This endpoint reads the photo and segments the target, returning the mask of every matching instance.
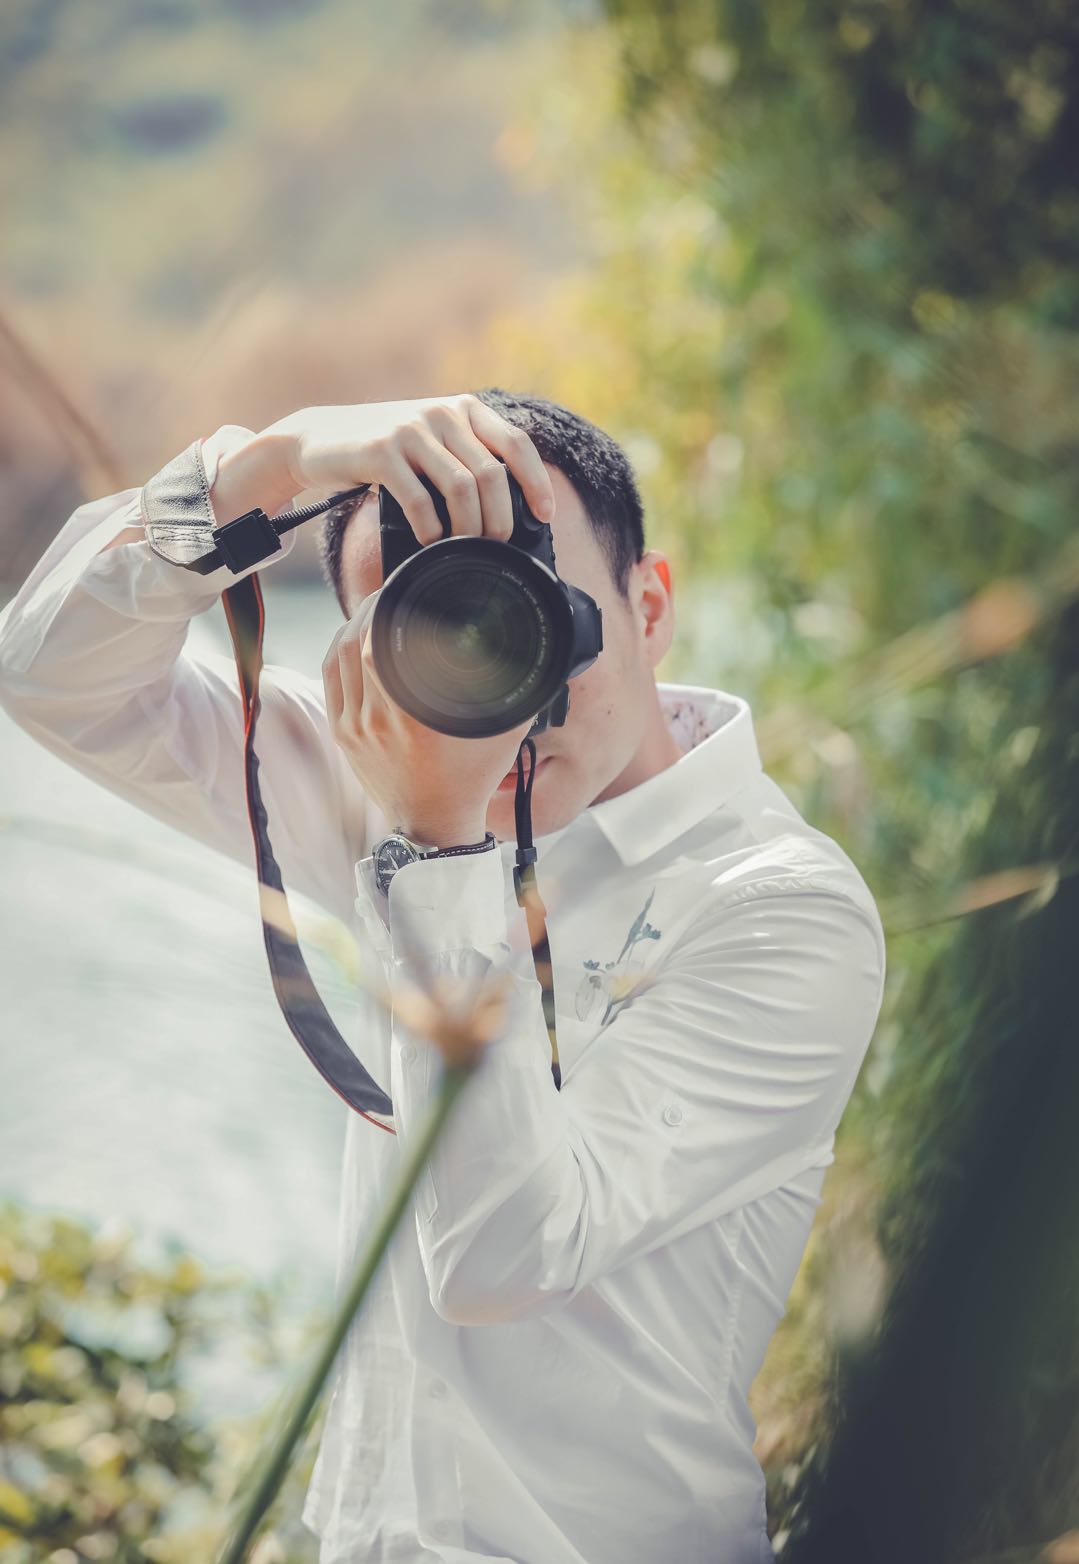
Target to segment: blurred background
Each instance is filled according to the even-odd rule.
[[[0,602],[10,596],[77,504],[142,482],[196,437],[230,421],[256,429],[304,405],[436,395],[494,384],[558,399],[608,430],[628,451],[646,497],[648,542],[670,556],[679,629],[659,678],[724,687],[750,700],[765,765],[810,822],[839,840],[877,895],[890,942],[886,1003],[842,1127],[805,1261],[753,1392],[773,1547],[786,1560],[1066,1562],[1079,1556],[1079,1028],[1076,1024],[1079,596],[1079,14],[1062,0],[776,0],[772,3],[509,0],[117,0],[105,11],[66,0],[8,0],[1,17]],[[14,1564],[207,1558],[222,1532],[223,1508],[330,1306],[344,1108],[303,1058],[272,999],[252,875],[138,813],[54,759],[0,712],[3,1044],[0,1139],[0,1554]],[[268,658],[316,676],[340,614],[318,567],[313,522],[265,585]],[[348,930],[297,897],[294,906],[312,971],[341,1029],[349,1028],[356,956]],[[313,1562],[318,1545],[297,1518],[318,1435],[311,1434],[257,1548],[257,1564]],[[231,650],[218,608],[192,620],[187,649]]]

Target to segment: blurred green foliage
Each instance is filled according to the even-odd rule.
[[[754,1389],[775,1545],[800,1559],[960,1559],[1016,1547],[1024,1558],[1079,1516],[1076,1217],[1067,1127],[1079,1121],[1079,1084],[1065,1066],[1076,1009],[1049,981],[1077,940],[1074,733],[1074,615],[1079,395],[1079,12],[1054,0],[846,3],[607,0],[608,27],[578,27],[570,50],[548,55],[503,144],[521,178],[564,193],[599,257],[454,358],[455,379],[477,384],[493,353],[513,362],[518,380],[583,409],[627,445],[646,493],[649,540],[672,558],[678,629],[667,676],[738,690],[751,700],[767,766],[810,821],[846,847],[878,896],[890,934],[886,1007],[842,1127],[822,1209],[784,1319]],[[1056,863],[1022,895],[988,877]]]
[[[1079,14],[1060,3],[846,4],[680,4],[666,9],[608,0],[619,38],[622,104],[675,209],[690,199],[712,214],[715,242],[685,265],[685,283],[711,301],[721,325],[703,386],[723,429],[744,451],[742,484],[725,499],[729,523],[711,528],[700,510],[687,518],[688,559],[716,573],[743,568],[759,583],[759,608],[783,626],[757,692],[825,707],[832,667],[959,605],[1000,578],[1049,572],[1074,533],[1079,467],[1076,328],[1079,324]],[[790,1504],[791,1554],[799,1559],[952,1559],[1041,1542],[1079,1520],[1079,1265],[1073,1148],[1079,1081],[1074,1065],[1075,1007],[1060,979],[1079,928],[1074,877],[1016,910],[1013,902],[892,946],[894,1002],[886,1018],[891,1079],[876,1074],[877,1102],[859,1101],[844,1128],[875,1142],[882,1199],[876,1230],[893,1286],[877,1356],[855,1357],[829,1407],[838,1435],[826,1478]],[[1006,594],[991,601],[985,660],[911,676],[878,711],[859,709],[797,774],[810,817],[844,841],[887,903],[888,896],[1040,861],[1076,865],[1077,616],[1012,639]],[[875,807],[847,820],[828,780],[828,757],[860,754]],[[701,394],[662,358],[651,358],[645,395],[669,409]],[[844,644],[812,633],[836,606],[857,628]],[[709,445],[686,440],[682,455],[696,471]]]
[[[281,1329],[281,1296],[234,1275],[214,1276],[176,1246],[168,1259],[151,1265],[136,1257],[128,1232],[99,1232],[66,1217],[21,1211],[8,1201],[0,1210],[0,1555],[7,1564],[76,1564],[80,1560],[111,1560],[118,1564],[171,1564],[211,1557],[223,1534],[225,1508],[282,1398],[244,1418],[209,1419],[188,1379],[194,1363],[221,1349],[271,1371],[277,1383],[287,1382],[296,1350]],[[298,1460],[273,1511],[262,1543],[264,1564],[297,1564],[315,1558],[318,1544],[297,1519],[313,1456]]]

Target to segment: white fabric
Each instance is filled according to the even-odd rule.
[[[302,1518],[322,1539],[319,1564],[657,1564],[768,1564],[764,1487],[747,1397],[804,1253],[838,1124],[877,1023],[886,968],[883,932],[873,896],[843,849],[807,823],[761,767],[749,707],[737,694],[660,682],[662,707],[684,753],[673,766],[537,841],[539,888],[548,911],[563,1089],[556,1089],[525,923],[512,889],[513,849],[405,865],[384,897],[375,889],[370,848],[387,827],[327,731],[322,686],[283,667],[266,667],[256,748],[272,838],[287,888],[308,894],[354,927],[367,973],[398,992],[414,976],[410,948],[439,972],[474,981],[493,966],[511,975],[511,1020],[466,1088],[335,1366],[332,1397]],[[241,861],[253,861],[242,781],[242,717],[232,661],[185,652],[186,623],[229,583],[170,567],[140,541],[97,557],[96,549],[139,516],[137,489],[79,507],[0,620],[0,700],[16,721],[59,757],[162,820]],[[345,1140],[336,1287],[340,1296],[440,1072],[438,1056],[361,990],[355,1051],[394,1101],[396,1136],[349,1112]],[[227,424],[203,445],[211,484],[221,452],[251,432]]]

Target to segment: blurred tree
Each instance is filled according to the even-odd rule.
[[[785,1556],[804,1564],[902,1564],[911,1559],[949,1564],[1017,1549],[1016,1560],[1039,1556],[1042,1544],[1079,1523],[1079,1179],[1076,1175],[1076,1125],[1079,1120],[1079,1012],[1071,968],[1079,932],[1079,602],[1037,642],[1047,672],[1039,708],[1025,713],[1038,735],[1030,758],[996,796],[983,832],[962,856],[970,879],[1001,861],[1061,864],[1060,880],[1029,896],[977,912],[959,924],[947,954],[933,964],[902,1007],[904,1043],[880,1110],[893,1150],[892,1182],[879,1214],[879,1230],[894,1285],[878,1339],[843,1350],[830,1408],[836,1432],[806,1468]]]
[[[492,337],[460,346],[452,365],[461,384],[502,375],[576,405],[626,443],[646,491],[650,540],[672,556],[679,624],[672,674],[745,691],[781,762],[772,769],[807,816],[847,847],[886,907],[983,875],[1074,855],[1073,620],[1053,626],[1076,587],[1071,545],[1079,491],[1079,207],[1074,150],[1079,112],[1079,11],[1055,0],[850,3],[607,0],[610,28],[577,27],[570,48],[537,64],[537,87],[499,144],[504,163],[528,182],[572,187],[598,262],[540,297],[531,316],[504,313]],[[843,1124],[825,1206],[771,1359],[790,1388],[764,1383],[766,1468],[776,1540],[804,1558],[953,1559],[1048,1537],[1076,1519],[1075,1184],[1063,1134],[1079,1117],[1079,1085],[1059,1051],[1076,1032],[1073,1005],[1047,980],[1077,936],[1073,879],[1042,906],[1006,904],[963,923],[937,919],[890,943],[890,985],[877,1037]],[[836,1399],[821,1330],[848,1369]],[[879,1362],[869,1351],[890,1286],[893,1298]],[[839,1420],[843,1428],[827,1484],[812,1495]],[[1024,1115],[1023,1131],[1001,1128],[1009,1099]],[[1007,1432],[1024,1447],[1003,1471]],[[843,1300],[844,1277],[871,1300]],[[849,1233],[840,1206],[860,1213]]]
[[[771,603],[797,626],[799,606],[838,589],[878,641],[949,608],[996,577],[1044,566],[1071,535],[1079,492],[1075,337],[1079,316],[1079,13],[1052,0],[1016,7],[987,0],[948,4],[682,4],[658,12],[634,0],[608,0],[619,33],[625,111],[678,182],[709,202],[721,221],[727,263],[707,282],[731,327],[713,368],[725,415],[767,400],[753,440],[755,479],[738,507],[742,558],[770,584]],[[1079,1520],[1079,1268],[1074,1126],[1079,1116],[1075,1005],[1065,973],[1079,927],[1074,877],[1017,924],[1013,904],[982,913],[943,941],[929,940],[893,1023],[900,1031],[893,1082],[879,1106],[890,1175],[879,1235],[895,1285],[878,1352],[856,1360],[832,1409],[841,1424],[823,1480],[813,1465],[788,1548],[797,1560],[952,1560],[1044,1540]],[[1073,608],[1059,629],[904,700],[903,756],[866,734],[882,799],[875,865],[883,887],[953,878],[1015,864],[1074,859],[1079,618]],[[1036,736],[1001,764],[1017,729]]]

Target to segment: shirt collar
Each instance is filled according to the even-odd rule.
[[[540,856],[580,821],[591,816],[626,865],[636,865],[663,848],[728,801],[763,770],[749,705],[742,697],[716,688],[657,682],[657,691],[667,725],[684,752],[677,761],[643,782],[610,799],[590,805],[565,827],[535,840]],[[515,846],[507,843],[511,857]]]

